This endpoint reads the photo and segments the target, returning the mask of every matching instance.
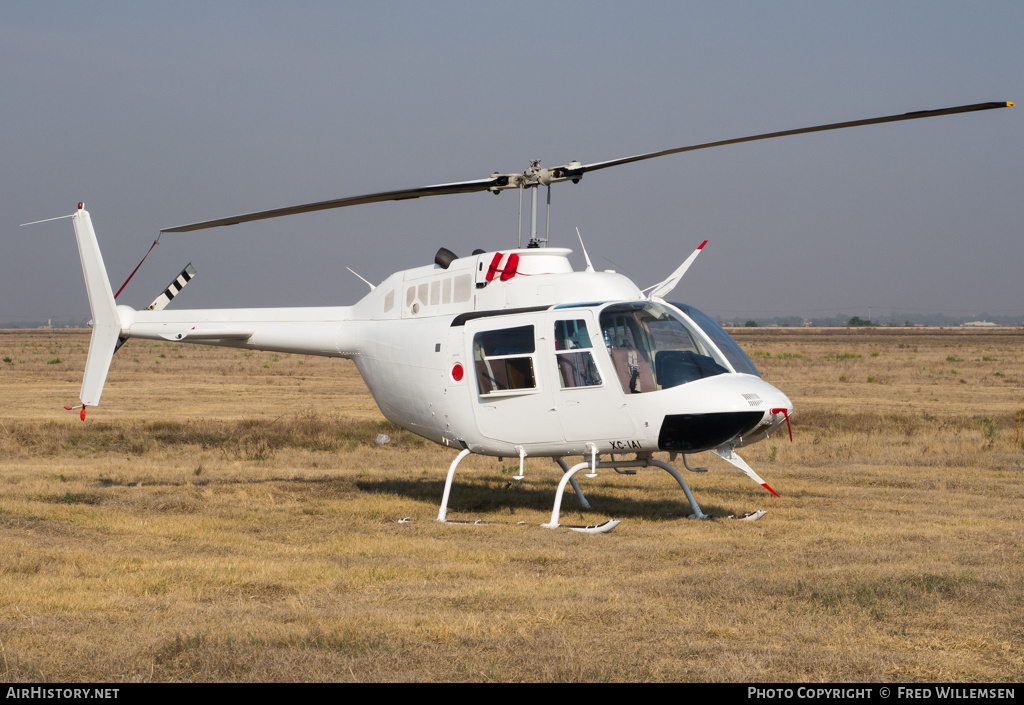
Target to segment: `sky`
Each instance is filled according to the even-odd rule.
[[[21,223],[72,213],[81,200],[90,212],[115,292],[165,227],[281,206],[521,171],[535,158],[552,167],[573,160],[589,163],[698,143],[799,127],[982,102],[1024,100],[1024,2],[642,2],[208,2],[38,2],[0,8],[0,322],[89,318],[89,309],[71,223],[67,219],[19,228]],[[672,295],[723,319],[901,312],[1024,315],[1024,111],[1023,107],[784,138],[675,155],[596,172],[552,190],[551,245],[570,247],[576,269],[585,267],[574,230],[579,227],[595,267],[621,271],[643,288],[661,281],[706,238],[709,244]],[[171,306],[178,308],[347,305],[368,290],[346,267],[377,284],[396,270],[430,264],[441,245],[461,254],[515,247],[518,229],[516,191],[373,204],[184,234],[165,234],[117,301],[140,309],[148,305],[189,261],[198,274]]]

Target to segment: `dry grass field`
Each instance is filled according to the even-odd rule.
[[[796,405],[792,443],[781,435],[746,450],[744,457],[782,496],[778,500],[717,458],[696,457],[711,472],[687,477],[710,521],[689,521],[686,498],[664,471],[579,479],[595,510],[582,514],[570,493],[564,503],[563,522],[623,521],[612,534],[593,536],[544,529],[560,472],[550,461],[529,461],[523,483],[509,481],[509,460],[470,458],[453,487],[450,518],[492,520],[488,525],[441,525],[434,520],[452,453],[385,423],[349,361],[131,341],[116,355],[101,405],[83,421],[60,407],[76,402],[88,343],[87,332],[28,331],[0,335],[0,681],[1020,681],[1024,676],[1024,331],[744,329],[734,333],[768,380],[788,393]],[[759,508],[769,513],[757,523],[725,518]],[[382,431],[395,439],[383,447],[373,441]]]

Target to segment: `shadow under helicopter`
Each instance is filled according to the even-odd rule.
[[[124,487],[168,487],[183,488],[280,485],[306,488],[312,497],[342,501],[355,499],[361,494],[388,494],[428,505],[433,512],[444,489],[444,481],[424,478],[409,480],[385,479],[376,480],[339,478],[330,476],[309,477],[213,478],[196,477],[191,479],[174,480],[147,478],[114,478],[104,475],[93,482],[99,488]],[[453,486],[449,504],[449,519],[456,522],[474,521],[484,514],[497,513],[514,518],[519,511],[550,512],[554,493],[551,484],[528,486],[491,476],[463,479]],[[585,483],[581,486],[592,509],[583,511],[575,494],[567,492],[561,506],[564,516],[585,520],[601,517],[645,519],[649,521],[670,521],[689,516],[694,511],[680,490],[671,487],[667,492],[679,491],[679,498],[668,496],[630,498],[622,496],[621,491],[629,489],[626,485],[619,487],[600,481],[588,487]],[[702,511],[711,518],[724,518],[742,513],[719,502],[710,501],[702,504]],[[105,497],[87,492],[80,497],[55,496],[52,501],[92,504],[102,503]],[[752,488],[732,491],[753,499],[763,494]]]
[[[469,480],[462,478],[460,482],[453,485],[448,507],[448,520],[461,522],[480,519],[487,523],[480,514],[499,513],[515,518],[517,511],[536,511],[550,513],[554,496],[554,488],[550,485],[527,487],[510,481],[503,486],[500,480],[475,479]],[[577,498],[570,492],[566,493],[561,509],[565,518],[572,517],[589,520],[599,517],[626,518],[641,518],[652,521],[674,520],[691,515],[693,510],[680,489],[678,498],[629,498],[606,491],[614,488],[582,484],[581,488],[591,507],[585,516]],[[385,480],[356,480],[355,487],[364,492],[378,494],[390,494],[436,506],[444,488],[444,482],[439,480]],[[710,518],[723,518],[736,513],[716,503],[711,502],[701,507]]]

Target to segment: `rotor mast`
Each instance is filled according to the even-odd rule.
[[[522,192],[526,189],[531,189],[531,225],[528,248],[547,247],[550,237],[551,184],[572,180],[576,184],[582,177],[582,171],[573,175],[570,170],[579,169],[584,165],[577,161],[572,161],[565,165],[551,169],[540,167],[541,159],[530,160],[530,167],[521,173],[502,174],[498,172],[492,173],[491,178],[494,182],[487,190],[497,194],[504,190],[515,188],[520,189],[519,222],[519,231],[518,246],[522,248]],[[542,239],[538,233],[538,200],[537,189],[541,186],[547,187],[546,202],[545,233]]]

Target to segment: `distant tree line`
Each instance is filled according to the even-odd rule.
[[[889,315],[869,320],[856,315],[851,317],[847,314],[832,316],[810,316],[806,318],[798,316],[781,316],[746,320],[742,317],[732,318],[721,316],[714,316],[721,325],[748,327],[803,327],[808,320],[813,327],[901,327],[919,325],[935,327],[955,327],[968,322],[983,320],[1006,326],[1024,326],[1024,316],[1019,314],[1013,315],[990,314],[985,312],[953,316],[942,314],[930,314],[895,312]]]

